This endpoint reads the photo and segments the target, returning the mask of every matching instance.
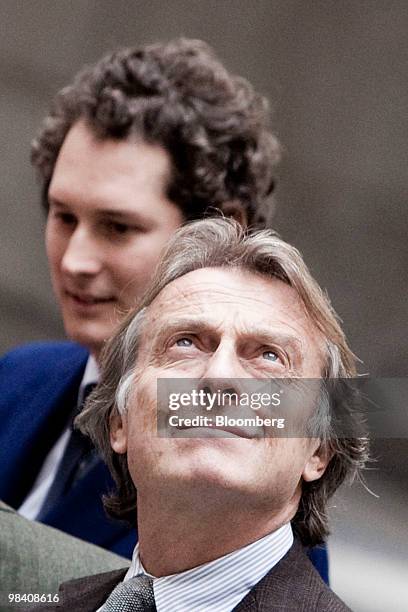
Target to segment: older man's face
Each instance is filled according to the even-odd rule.
[[[111,432],[112,445],[116,452],[127,452],[130,472],[140,494],[154,487],[172,487],[176,490],[193,485],[198,492],[207,490],[210,485],[214,494],[232,492],[251,497],[254,503],[267,504],[269,508],[282,509],[291,500],[299,497],[301,479],[313,480],[323,474],[325,463],[316,452],[318,441],[309,439],[246,438],[238,434],[234,437],[158,438],[156,428],[157,378],[227,379],[297,377],[320,378],[324,362],[323,338],[307,315],[294,289],[277,279],[265,279],[245,271],[207,268],[191,272],[171,283],[160,293],[149,308],[143,330],[134,386],[127,413],[120,423],[114,421]]]

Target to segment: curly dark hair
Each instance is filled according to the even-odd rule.
[[[259,225],[270,219],[272,208],[270,196],[274,185],[273,168],[279,157],[279,145],[268,126],[268,105],[266,99],[257,93],[245,79],[230,74],[215,56],[213,50],[203,41],[181,38],[170,42],[120,50],[108,55],[92,66],[84,68],[75,78],[73,82],[57,94],[53,106],[32,146],[31,161],[39,172],[43,190],[43,205],[48,209],[48,189],[59,152],[68,131],[76,121],[83,118],[99,138],[125,139],[134,136],[142,136],[147,142],[161,145],[169,152],[172,163],[172,174],[167,196],[180,207],[187,221],[205,216],[208,210],[237,202],[242,203],[249,224]]]

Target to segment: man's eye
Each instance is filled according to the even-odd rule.
[[[263,358],[270,361],[274,361],[275,362],[279,360],[279,356],[273,351],[264,351],[262,355]]]
[[[130,231],[131,228],[128,224],[120,223],[113,222],[108,224],[108,228],[110,232],[114,234],[123,235]]]
[[[184,338],[179,338],[176,342],[177,346],[187,347],[192,346],[193,343],[191,339],[186,337],[182,337]]]
[[[74,215],[73,215],[69,213],[58,212],[54,213],[54,218],[55,218],[63,224],[66,225],[71,225],[75,224],[76,220]]]

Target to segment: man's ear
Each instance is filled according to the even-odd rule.
[[[231,218],[238,222],[242,227],[246,228],[248,225],[248,220],[247,213],[242,203],[237,200],[233,200],[231,201],[225,202],[219,207],[225,216],[226,217]]]
[[[127,449],[127,422],[126,415],[121,415],[116,412],[110,416],[110,441],[112,449],[118,454],[122,454],[126,453]]]
[[[302,474],[303,480],[309,482],[319,479],[324,473],[332,457],[332,453],[331,453],[326,449],[324,449],[322,444],[318,443],[317,447],[306,463]]]

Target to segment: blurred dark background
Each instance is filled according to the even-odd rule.
[[[285,150],[279,172],[275,228],[302,251],[315,276],[326,289],[342,319],[351,345],[362,361],[360,370],[376,376],[406,376],[407,335],[408,227],[407,196],[408,129],[407,120],[408,94],[408,3],[404,0],[346,0],[342,1],[248,0],[72,0],[63,3],[50,0],[0,0],[0,78],[1,175],[0,188],[1,219],[0,240],[0,347],[2,351],[29,340],[64,337],[51,290],[43,244],[43,219],[36,182],[28,161],[30,142],[56,91],[69,81],[82,65],[93,61],[112,48],[183,36],[202,38],[213,45],[228,68],[246,77],[271,100],[274,126]],[[377,441],[373,449],[377,460],[367,476],[368,485],[380,498],[373,497],[360,484],[338,495],[333,508],[334,534],[330,541],[333,585],[354,610],[365,612],[408,609],[407,578],[408,441],[404,440]]]

